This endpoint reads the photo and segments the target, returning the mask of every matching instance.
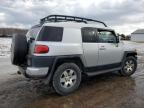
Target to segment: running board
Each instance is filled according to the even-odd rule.
[[[85,74],[89,76],[93,76],[106,73],[110,72],[115,71],[121,70],[121,67],[117,67],[119,68],[116,68],[104,70],[92,72],[85,72]]]

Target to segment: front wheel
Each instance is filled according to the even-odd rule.
[[[53,78],[53,86],[56,92],[61,95],[67,95],[74,91],[79,87],[81,80],[81,69],[74,63],[65,63],[61,65],[60,65],[55,72]]]
[[[126,58],[123,63],[122,65],[122,69],[120,70],[120,74],[123,76],[129,76],[133,74],[136,70],[137,66],[137,61],[135,57],[129,56],[131,57],[126,57]]]

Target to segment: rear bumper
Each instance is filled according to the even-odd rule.
[[[25,75],[26,77],[31,78],[39,78],[46,77],[47,76],[49,71],[49,67],[37,67],[39,68],[35,67],[29,67],[25,68],[23,67],[19,67],[19,72]]]
[[[38,68],[32,67],[28,67],[26,70],[26,74],[33,77],[43,77],[47,75],[48,73],[49,68],[47,67],[42,67]]]
[[[27,65],[24,66],[26,67],[19,66],[19,72],[24,74],[27,78],[43,78],[47,77],[48,74],[51,69],[53,62],[55,58],[54,56],[35,56],[31,55],[33,56],[28,56],[27,59]]]

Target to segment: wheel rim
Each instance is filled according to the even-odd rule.
[[[126,61],[124,68],[124,69],[126,73],[131,73],[134,69],[134,62],[131,60],[127,60],[129,61]]]
[[[60,83],[62,87],[68,89],[66,88],[70,88],[76,83],[77,77],[76,72],[75,71],[71,69],[68,69],[64,71],[61,75],[60,79]]]

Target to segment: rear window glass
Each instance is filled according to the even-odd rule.
[[[46,26],[41,29],[43,30],[41,30],[37,40],[40,41],[62,41],[63,29],[63,27],[54,27]]]
[[[29,38],[34,38],[35,39],[39,32],[41,28],[42,27],[34,27],[36,28],[31,28],[26,35],[28,39]]]

